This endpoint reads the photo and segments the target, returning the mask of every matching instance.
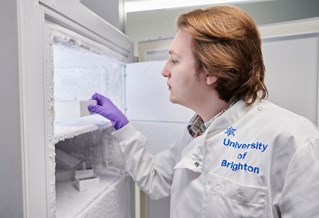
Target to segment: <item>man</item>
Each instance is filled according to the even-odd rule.
[[[152,198],[171,196],[171,209],[170,214],[171,218],[204,217],[247,217],[251,218],[258,217],[319,217],[319,200],[319,136],[317,128],[306,119],[264,100],[267,96],[267,90],[264,83],[264,67],[261,49],[261,39],[256,26],[251,17],[238,8],[229,6],[219,6],[200,10],[196,10],[180,15],[177,21],[178,31],[169,49],[169,58],[161,74],[166,77],[171,101],[189,108],[196,113],[187,129],[171,148],[155,155],[148,153],[144,145],[146,140],[114,105],[109,99],[98,94],[92,96],[99,104],[95,106],[89,106],[89,110],[110,119],[115,129],[114,135],[125,158],[127,169],[137,184]]]

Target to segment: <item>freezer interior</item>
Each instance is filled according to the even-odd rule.
[[[125,64],[123,64],[121,58],[107,49],[69,30],[62,29],[51,25],[49,40],[49,47],[52,84],[49,84],[52,91],[50,98],[53,133],[50,138],[51,150],[51,162],[54,181],[51,191],[55,193],[55,199],[51,199],[56,217],[131,217],[132,199],[132,190],[130,178],[125,173],[123,159],[111,134],[114,130],[109,121],[99,115],[90,114],[86,110],[87,104],[81,105],[88,101],[95,92],[108,96],[120,109],[124,110],[124,92],[123,81]]]

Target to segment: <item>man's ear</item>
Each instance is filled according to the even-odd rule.
[[[212,85],[217,81],[217,77],[215,76],[207,75],[206,77],[206,81],[207,85]]]

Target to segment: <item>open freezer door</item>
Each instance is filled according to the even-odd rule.
[[[135,121],[145,121],[168,122],[187,122],[192,117],[193,113],[192,111],[182,106],[170,102],[166,78],[161,75],[161,73],[166,61],[151,61],[149,62],[143,62],[127,64],[126,71],[126,106],[127,110],[126,112],[129,119]]]

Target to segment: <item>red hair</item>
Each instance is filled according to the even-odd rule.
[[[239,8],[231,6],[218,6],[205,9],[206,10],[199,9],[179,15],[177,22],[177,27],[191,34],[192,35],[193,51],[198,60],[199,68],[204,71],[207,75],[213,75],[218,78],[215,88],[222,100],[229,102],[241,99],[248,104],[252,104],[258,99],[263,99],[268,96],[268,92],[264,82],[265,69],[262,56],[260,35],[256,25],[250,16]]]

